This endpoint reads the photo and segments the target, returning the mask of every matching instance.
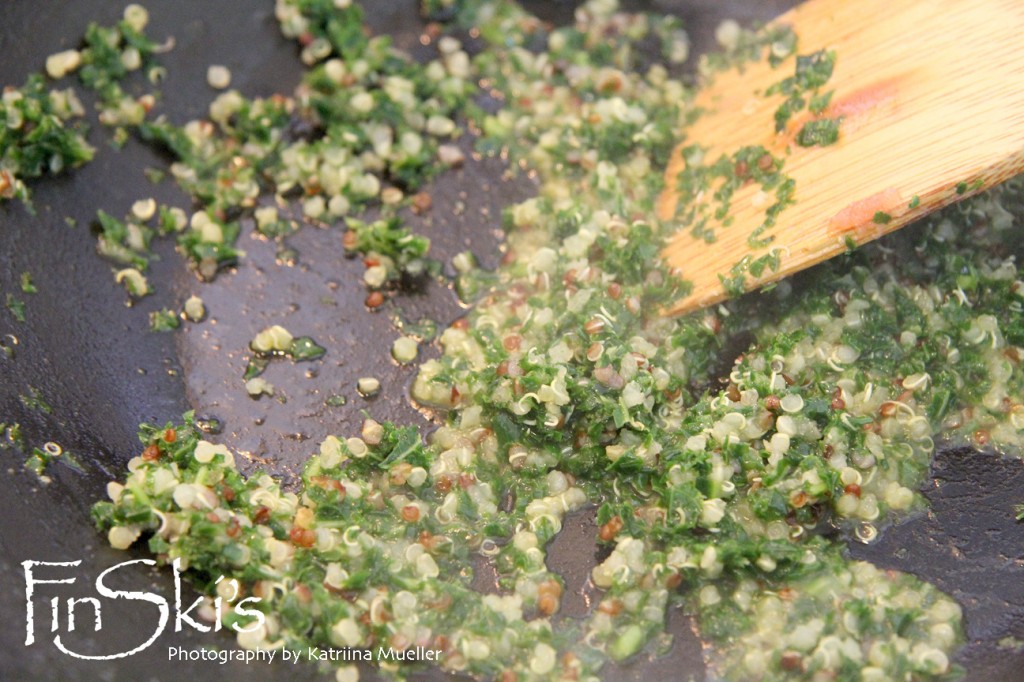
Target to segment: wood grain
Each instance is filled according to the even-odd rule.
[[[718,273],[727,273],[744,255],[760,256],[779,248],[781,268],[746,281],[751,290],[845,251],[850,237],[859,245],[900,227],[925,214],[990,187],[1024,170],[1024,0],[945,0],[912,2],[907,0],[811,0],[775,20],[792,26],[798,35],[797,55],[824,49],[836,50],[834,74],[821,91],[835,90],[824,117],[843,116],[838,143],[830,146],[802,148],[792,140],[810,114],[805,111],[793,117],[785,131],[776,134],[773,116],[784,95],[764,96],[766,89],[794,72],[795,55],[773,69],[764,61],[721,74],[697,96],[695,104],[707,111],[687,130],[666,171],[666,187],[657,206],[658,218],[671,221],[677,210],[676,176],[686,166],[680,150],[694,143],[706,148],[705,159],[712,160],[748,145],[761,145],[784,160],[783,172],[795,181],[795,204],[782,211],[776,226],[766,234],[775,238],[769,246],[752,250],[747,237],[764,220],[765,196],[754,182],[737,190],[732,202],[730,225],[714,227],[718,239],[710,244],[682,229],[669,240],[662,256],[695,285],[692,294],[669,307],[668,313],[682,313],[720,301],[727,296]],[[872,220],[878,210],[892,216],[891,222],[880,226]]]

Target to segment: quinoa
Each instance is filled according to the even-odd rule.
[[[92,513],[117,548],[141,540],[166,561],[184,560],[197,587],[213,595],[212,575],[230,576],[259,598],[263,624],[238,639],[242,647],[368,646],[370,642],[442,650],[440,668],[487,678],[597,680],[605,663],[664,651],[667,610],[681,606],[696,614],[713,675],[732,680],[816,679],[859,674],[862,679],[945,679],[958,674],[951,660],[963,639],[960,606],[930,583],[847,557],[846,542],[871,542],[890,523],[925,505],[920,494],[937,438],[957,438],[1018,452],[1024,420],[1022,279],[1014,258],[995,247],[1017,243],[1024,186],[1018,179],[809,272],[798,296],[788,282],[685,317],[664,318],[660,306],[686,290],[685,273],[670,272],[657,260],[663,238],[676,227],[651,219],[666,157],[688,117],[687,88],[659,62],[644,63],[635,45],[646,35],[661,36],[665,62],[685,51],[673,21],[618,12],[614,2],[595,0],[578,9],[575,26],[551,30],[510,2],[462,2],[455,17],[486,45],[472,60],[452,36],[439,41],[439,56],[421,71],[377,72],[391,87],[364,82],[357,64],[380,57],[369,42],[353,53],[323,31],[321,10],[338,20],[357,21],[356,5],[278,1],[277,15],[287,36],[306,36],[303,51],[326,109],[336,96],[359,118],[382,104],[420,101],[424,107],[381,130],[364,122],[378,170],[342,164],[350,179],[303,212],[339,217],[383,194],[382,184],[408,170],[398,159],[434,157],[436,140],[456,134],[456,107],[414,99],[423,78],[462,107],[470,80],[485,80],[506,102],[495,114],[469,108],[481,152],[503,153],[538,177],[538,196],[506,208],[508,259],[492,274],[460,256],[455,264],[467,296],[480,291],[466,319],[440,333],[441,358],[423,361],[412,389],[416,401],[444,412],[444,423],[424,440],[416,429],[367,419],[358,435],[329,435],[304,468],[301,490],[290,492],[268,474],[241,475],[229,448],[206,441],[188,414],[180,424],[142,427],[143,454],[129,462],[129,474]],[[249,166],[264,172],[217,179],[210,162],[234,133],[226,113],[218,128],[153,126],[150,133],[180,149],[176,177],[207,207],[254,206],[261,182],[316,191],[309,168],[333,164],[326,144],[257,139]],[[558,621],[564,580],[547,566],[548,550],[568,514],[588,509],[595,513],[594,542],[608,551],[590,577],[600,591],[595,609],[579,622]],[[365,282],[375,293],[427,250],[391,216],[375,220],[349,219],[346,247],[369,255]],[[719,31],[735,61],[792,57],[795,45],[782,33],[752,37],[730,25]],[[221,100],[221,112],[283,118],[293,103],[238,99]],[[271,327],[252,342],[256,356],[294,352],[297,338]],[[500,594],[481,594],[470,586],[472,560],[486,560],[498,576]],[[718,383],[722,353],[752,337]],[[380,389],[376,378],[364,377],[357,388],[366,397]],[[784,160],[769,158],[760,172],[779,172]],[[754,169],[765,154],[748,150]],[[416,161],[414,180],[427,173]]]

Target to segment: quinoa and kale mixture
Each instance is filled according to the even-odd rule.
[[[171,233],[204,279],[242,257],[232,244],[246,215],[271,239],[297,228],[285,211],[294,207],[308,220],[348,224],[343,246],[367,255],[368,305],[405,274],[429,270],[429,242],[403,228],[394,207],[424,201],[416,192],[431,175],[462,160],[450,141],[465,125],[481,153],[501,153],[538,180],[537,196],[505,210],[506,254],[496,272],[479,271],[469,257],[459,259],[457,289],[475,304],[467,316],[440,334],[443,355],[420,366],[413,398],[446,416],[425,441],[416,428],[366,419],[360,434],[341,433],[323,440],[293,492],[266,473],[241,474],[228,447],[210,442],[188,414],[181,423],[141,427],[142,448],[93,515],[115,548],[144,543],[163,562],[177,561],[199,589],[229,601],[256,596],[265,622],[238,635],[240,647],[439,648],[441,669],[501,680],[599,680],[604,663],[668,651],[667,610],[680,608],[696,615],[711,677],[732,680],[940,680],[958,676],[952,658],[963,639],[960,606],[927,582],[847,558],[846,542],[871,542],[887,524],[925,505],[920,495],[937,437],[1018,451],[1023,420],[1024,285],[1008,244],[1019,244],[1024,185],[1016,180],[806,273],[797,289],[788,282],[690,316],[665,319],[658,311],[685,290],[685,273],[669,272],[657,262],[662,240],[673,228],[652,218],[666,160],[691,116],[692,91],[669,68],[686,59],[687,42],[677,19],[620,13],[612,0],[592,0],[577,11],[575,25],[554,30],[505,0],[425,1],[438,53],[421,65],[364,32],[359,6],[346,0],[277,0],[276,13],[286,36],[298,38],[309,71],[295,96],[252,100],[230,89],[213,101],[208,119],[178,126],[135,109],[95,67],[90,72],[113,123],[172,152],[171,174],[196,200],[192,211],[142,204],[124,222],[102,214],[101,253],[127,265],[119,277],[134,295],[145,295],[148,239]],[[564,582],[546,566],[546,551],[570,512],[596,510],[593,538],[607,556],[591,572],[601,597],[584,620],[559,618]],[[45,165],[21,137],[5,146],[0,192],[25,197],[20,179],[86,162],[92,152],[76,134],[61,135]],[[19,111],[56,131],[80,106],[32,80],[19,95],[5,96],[7,128]],[[790,33],[730,33],[728,61],[770,58],[789,70],[800,46]],[[117,33],[96,44],[122,50],[114,63],[138,67],[156,54],[141,32],[145,17],[134,8]],[[471,588],[474,565],[487,561],[499,577],[500,593],[485,595]],[[274,327],[268,333],[267,351],[296,352],[290,332]],[[53,76],[97,63],[78,54],[55,61]],[[417,666],[381,664],[381,673],[399,678]],[[340,663],[337,680],[359,679],[354,665]],[[394,356],[411,362],[417,348],[402,346]],[[359,219],[365,206],[380,206],[381,217]]]

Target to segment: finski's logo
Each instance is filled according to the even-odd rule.
[[[76,658],[88,660],[108,660],[128,657],[144,650],[153,644],[168,626],[170,618],[170,605],[164,597],[154,592],[132,591],[111,589],[106,583],[108,577],[119,569],[135,564],[155,565],[155,561],[150,559],[138,559],[119,563],[105,570],[96,577],[94,584],[95,592],[106,600],[138,601],[143,608],[156,610],[155,627],[147,640],[131,649],[104,655],[83,654],[71,650],[61,636],[76,630],[76,617],[87,605],[92,611],[94,632],[100,632],[103,626],[102,611],[103,602],[97,597],[71,597],[64,599],[56,595],[50,599],[50,630],[53,634],[53,645],[63,653]],[[70,569],[80,566],[83,561],[51,562],[27,560],[22,562],[25,579],[26,617],[26,647],[36,643],[34,598],[36,587],[41,585],[74,584],[78,577],[39,578],[36,569]],[[198,598],[183,611],[180,562],[176,558],[173,563],[174,585],[174,632],[181,632],[186,626],[202,632],[221,630],[224,601],[219,595],[212,601],[216,617],[213,626],[196,621],[190,614],[202,604],[203,598]],[[230,607],[238,616],[256,619],[244,627],[234,622],[230,627],[237,632],[252,631],[264,625],[265,617],[261,611],[246,606],[258,603],[260,598],[246,597]],[[229,602],[238,596],[238,582],[229,580],[235,591]]]

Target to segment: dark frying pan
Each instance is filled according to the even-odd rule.
[[[395,367],[387,355],[395,318],[431,317],[444,324],[463,314],[449,289],[435,285],[401,296],[383,313],[368,314],[363,307],[359,264],[343,258],[336,231],[306,228],[288,242],[289,254],[278,253],[275,245],[243,236],[244,266],[205,286],[187,273],[169,244],[161,244],[151,278],[159,292],[129,309],[107,263],[96,256],[88,225],[98,208],[123,215],[135,199],[148,197],[185,207],[187,201],[169,183],[150,185],[140,170],[165,167],[167,159],[132,141],[119,153],[109,148],[106,131],[93,130],[98,160],[83,169],[34,185],[35,215],[14,202],[0,206],[0,287],[26,300],[27,323],[21,324],[0,307],[0,333],[17,336],[13,358],[0,357],[0,420],[21,422],[30,447],[53,440],[77,456],[85,471],[54,464],[48,486],[21,468],[22,454],[0,449],[7,471],[0,490],[0,679],[125,680],[325,678],[311,666],[170,661],[169,648],[231,647],[225,633],[174,632],[174,619],[151,647],[133,656],[110,661],[82,661],[57,651],[50,628],[50,597],[95,596],[93,581],[101,571],[145,553],[111,551],[89,522],[89,508],[138,448],[134,433],[139,422],[172,420],[189,408],[224,422],[223,440],[245,450],[275,473],[290,477],[325,434],[355,432],[363,409],[380,418],[427,424],[405,397],[412,369]],[[1024,529],[1013,520],[1013,504],[1024,500],[1024,469],[1019,461],[967,450],[940,447],[928,491],[932,510],[891,529],[874,545],[850,547],[855,556],[920,575],[954,596],[965,608],[968,643],[958,658],[972,680],[1017,680],[1024,676],[1024,621]],[[206,66],[217,62],[231,67],[234,86],[251,96],[291,91],[301,71],[292,45],[278,35],[270,1],[149,2],[153,37],[175,36],[177,48],[163,58],[168,70],[161,110],[177,123],[203,115],[214,93],[205,85]],[[497,217],[503,204],[530,195],[529,182],[504,180],[502,163],[484,160],[442,178],[432,188],[435,209],[415,226],[434,240],[435,255],[443,258],[469,247],[492,266],[498,253]],[[17,2],[0,5],[0,84],[19,84],[53,52],[71,47],[91,19],[109,23],[119,17],[123,5],[100,0]],[[270,399],[252,403],[240,386],[245,346],[255,330],[282,320],[294,331],[312,335],[330,350],[321,363],[272,365],[266,376],[289,398],[286,406]],[[158,608],[138,600],[103,600],[102,629],[95,633],[89,606],[79,607],[77,630],[61,637],[74,652],[101,656],[140,645],[157,627]],[[720,18],[768,19],[792,2],[661,1],[629,4],[683,15],[697,50],[709,49]],[[566,576],[570,595],[563,606],[569,618],[586,612],[585,579],[593,558],[593,527],[585,513],[570,521],[551,554],[554,567]],[[669,617],[677,642],[668,657],[607,670],[608,679],[703,679],[700,646],[684,614]],[[169,335],[148,332],[147,312],[179,303],[196,291],[207,301],[211,319]],[[415,50],[418,27],[414,0],[366,3],[374,28],[396,34],[399,44]],[[154,592],[173,602],[175,585],[169,573],[136,564],[117,570],[107,582],[114,589]],[[36,568],[38,579],[76,578],[75,584],[39,585],[35,599],[35,643],[26,647],[25,578],[22,561],[82,562],[76,566]],[[385,388],[380,398],[366,402],[353,390],[356,377],[378,375]],[[555,22],[570,19],[572,2],[534,2],[530,8]],[[40,291],[32,296],[19,293],[20,273],[31,272]],[[338,394],[349,398],[345,406],[328,407],[325,399]],[[35,394],[50,406],[49,412],[28,399]],[[187,605],[195,598],[185,585],[182,598]],[[295,260],[289,268],[276,264],[282,257]]]

